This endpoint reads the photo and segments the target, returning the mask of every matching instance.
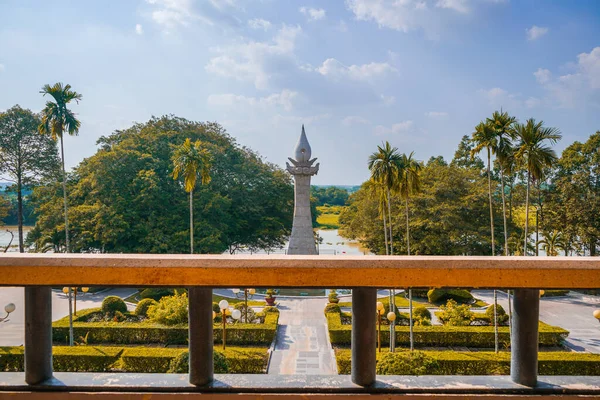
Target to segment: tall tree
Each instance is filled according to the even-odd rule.
[[[202,185],[208,184],[211,180],[210,172],[212,161],[212,157],[206,145],[199,140],[193,143],[188,137],[183,144],[175,148],[172,158],[174,167],[173,172],[173,177],[176,181],[180,175],[184,178],[184,189],[189,193],[190,233],[190,253],[194,254],[194,242],[193,203],[193,192],[195,188],[198,175],[200,175],[200,180]]]
[[[476,127],[472,135],[472,139],[475,145],[472,151],[473,155],[480,152],[485,148],[487,151],[487,166],[488,188],[489,207],[490,217],[491,245],[491,252],[493,257],[495,254],[494,224],[491,176],[491,153],[496,151],[498,148],[498,138],[495,130],[491,124],[489,123],[480,122]],[[497,293],[494,289],[494,319],[495,341],[495,351],[499,352],[499,345],[497,319]]]
[[[400,160],[400,156],[396,147],[392,147],[387,140],[382,146],[378,146],[378,151],[369,156],[368,167],[371,173],[371,179],[382,184],[385,190],[388,213],[389,222],[388,226],[389,232],[390,249],[389,254],[393,255],[393,233],[391,215],[391,193],[397,189],[398,185],[398,164]]]
[[[501,191],[503,215],[504,242],[505,256],[509,256],[508,247],[508,235],[506,209],[505,186],[505,180],[504,178],[506,173],[511,173],[514,154],[512,143],[513,136],[512,131],[512,127],[516,122],[516,118],[509,116],[508,112],[499,111],[495,111],[491,118],[487,118],[487,123],[491,125],[495,132],[497,137],[495,151],[499,165],[501,184]]]
[[[37,129],[40,123],[39,117],[30,111],[17,105],[0,114],[0,178],[15,183],[17,198],[17,218],[19,251],[24,253],[23,220],[23,187],[33,184],[40,178],[50,178],[57,172],[59,164],[56,142],[47,137],[37,134]]]
[[[544,168],[551,167],[557,159],[556,153],[549,147],[547,143],[554,144],[562,138],[560,131],[556,128],[543,126],[543,121],[537,122],[532,118],[527,120],[525,124],[517,123],[514,128],[514,133],[519,142],[516,147],[515,156],[516,160],[523,166],[527,173],[526,205],[526,210],[524,234],[524,255],[527,255],[528,226],[529,220],[529,209],[530,185],[532,180],[538,180],[542,178]]]
[[[419,173],[421,169],[421,165],[417,160],[413,159],[414,152],[411,152],[409,156],[403,153],[400,158],[399,167],[399,175],[398,192],[405,202],[406,226],[406,237],[407,255],[411,255],[410,248],[410,238],[409,215],[409,196],[414,193],[418,192],[420,188],[420,184]],[[409,331],[410,346],[411,352],[414,348],[413,322],[412,309],[412,289],[409,287]]]
[[[62,178],[64,209],[65,235],[66,253],[70,253],[67,194],[66,185],[66,177],[64,151],[63,135],[65,132],[72,136],[78,134],[81,123],[76,117],[74,113],[67,107],[70,102],[75,101],[78,103],[83,96],[72,90],[69,84],[56,83],[53,86],[45,85],[40,92],[44,96],[48,95],[52,97],[54,101],[47,101],[45,107],[42,111],[42,118],[37,130],[44,135],[51,135],[53,140],[60,139],[61,158],[62,170]]]

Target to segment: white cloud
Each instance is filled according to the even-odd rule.
[[[316,68],[316,71],[322,75],[337,80],[344,78],[359,81],[365,81],[384,76],[398,71],[388,63],[380,63],[372,62],[368,64],[346,66],[334,58],[326,59],[321,66]]]
[[[467,0],[440,0],[436,3],[436,7],[442,8],[451,9],[460,13],[468,13],[470,10],[468,6],[469,1]]]
[[[393,105],[395,102],[395,96],[387,96],[383,94],[381,94],[380,97],[384,105],[389,106]]]
[[[245,105],[253,107],[268,108],[268,107],[279,106],[283,107],[287,111],[291,111],[293,107],[293,102],[297,97],[299,93],[285,89],[280,93],[276,93],[263,97],[247,97],[242,95],[228,94],[218,94],[210,95],[207,100],[209,105],[220,106],[226,106]]]
[[[309,21],[315,21],[323,19],[326,15],[326,11],[323,9],[318,9],[305,7],[301,7],[300,6],[299,11],[306,16],[307,16]]]
[[[569,73],[556,77],[547,69],[538,69],[534,74],[538,83],[547,91],[547,101],[551,104],[564,108],[571,108],[579,105],[584,106],[591,103],[600,104],[600,47],[596,47],[588,53],[580,53],[577,57],[577,62],[568,64]]]
[[[535,25],[528,29],[526,29],[527,38],[529,41],[533,41],[538,39],[547,34],[549,30],[547,27],[539,27]]]
[[[136,24],[135,29],[136,34],[141,35],[143,35],[144,31],[143,33],[143,28],[141,24]]]
[[[372,21],[378,24],[380,28],[386,28],[406,32],[417,29],[423,29],[434,32],[433,37],[437,37],[444,24],[444,19],[451,18],[453,14],[462,15],[471,13],[474,7],[483,2],[474,0],[346,0],[346,5],[358,21]],[[500,3],[504,1],[494,0],[486,3]]]
[[[543,84],[548,83],[551,79],[551,72],[547,69],[538,68],[538,69],[534,74],[535,77],[538,83]]]
[[[448,113],[446,112],[434,111],[430,111],[425,113],[425,116],[436,119],[437,118],[444,118],[448,116]]]
[[[272,25],[270,21],[258,18],[248,20],[248,26],[253,29],[257,30],[261,29],[265,31],[269,30],[270,29]]]
[[[370,123],[370,121],[362,117],[358,116],[347,116],[342,120],[342,124],[345,126],[350,126],[362,124],[366,124]]]
[[[513,94],[499,87],[494,87],[496,88],[478,90],[478,93],[486,99],[491,106],[499,108],[501,107],[513,109],[517,109],[522,107],[522,101],[519,94]]]
[[[151,14],[153,20],[162,27],[167,32],[179,26],[189,26],[193,21],[200,20],[210,25],[213,25],[212,21],[194,12],[193,4],[193,0],[147,0],[145,1],[155,7]]]
[[[379,125],[374,128],[374,134],[379,136],[393,134],[399,134],[408,132],[412,130],[413,126],[413,121],[409,120],[393,124],[391,127],[386,127],[382,125]]]
[[[265,89],[269,86],[269,81],[274,74],[280,73],[281,65],[284,61],[293,59],[296,38],[303,30],[298,26],[294,27],[284,25],[277,33],[270,42],[262,42],[250,41],[222,48],[211,49],[220,55],[211,58],[205,67],[206,71],[220,76],[231,77],[240,80],[253,82],[256,88]]]

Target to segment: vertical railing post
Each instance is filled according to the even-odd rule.
[[[515,289],[513,296],[513,302],[511,342],[511,379],[516,383],[531,387],[535,387],[537,383],[538,361],[538,346],[539,308],[539,290],[535,289]]]
[[[27,384],[36,385],[52,378],[53,374],[52,355],[52,299],[50,287],[25,287],[25,294],[25,380]]]
[[[363,386],[368,386],[376,382],[376,312],[377,290],[373,288],[354,288],[352,292],[352,325],[351,358],[351,378],[353,383]]]
[[[207,385],[212,382],[214,373],[213,358],[213,329],[212,288],[191,287],[189,290],[189,354],[189,383],[199,386]]]

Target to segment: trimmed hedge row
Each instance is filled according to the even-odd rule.
[[[88,336],[87,341],[91,344],[103,343],[112,344],[147,344],[151,343],[187,345],[188,333],[188,325],[166,326],[148,322],[79,322],[85,319],[85,314],[78,317],[73,324],[75,338]],[[265,314],[265,322],[261,324],[250,324],[238,323],[227,326],[227,343],[233,345],[270,345],[276,335],[279,313],[270,312]],[[64,318],[53,323],[53,342],[59,344],[67,344],[69,335],[69,320]],[[214,339],[216,344],[221,342],[222,333],[221,324],[214,324]],[[86,312],[88,314],[97,310]]]
[[[456,346],[476,348],[494,348],[494,326],[469,326],[465,327],[443,326],[414,326],[414,345],[425,347]],[[351,325],[342,325],[340,314],[336,313],[326,313],[331,344],[339,346],[351,346]],[[549,346],[554,347],[559,346],[569,333],[567,330],[540,322],[539,327],[539,346]],[[396,345],[410,345],[409,326],[396,326]],[[499,326],[499,346],[508,348],[510,344],[509,327]],[[389,345],[389,331],[387,326],[381,332],[382,345]]]
[[[183,348],[125,348],[121,358],[122,361],[121,368],[128,372],[141,372],[164,373],[168,372],[173,359],[189,350]],[[215,354],[220,353],[225,357],[226,361],[227,370],[223,371],[216,368],[214,373],[231,373],[258,374],[265,373],[269,356],[266,348],[230,348],[225,350],[219,349],[215,349]]]
[[[418,351],[435,360],[434,365],[425,372],[430,375],[510,375],[510,353],[506,352],[497,353],[491,352],[466,352],[444,351]],[[564,352],[540,352],[538,358],[538,374],[543,375],[567,375],[596,376],[600,375],[600,354]],[[350,374],[351,368],[351,349],[336,349],[336,358],[339,374]],[[377,361],[384,355],[388,351],[377,354]],[[406,374],[398,370],[397,374],[401,375]]]
[[[66,372],[106,372],[116,370],[123,370],[129,372],[160,373],[167,373],[173,359],[179,355],[188,351],[186,348],[146,348],[98,347],[78,346],[72,347],[54,346],[53,351],[53,366],[55,371]],[[217,373],[224,372],[231,373],[258,374],[266,372],[269,356],[267,348],[229,348],[225,350],[215,349],[215,353],[220,353],[226,360],[227,371],[216,370]],[[24,370],[24,347],[0,347],[0,371],[7,372],[18,372]]]
[[[68,372],[105,372],[111,370],[111,368],[119,359],[123,351],[122,347],[89,347],[85,346],[67,347],[58,346],[53,348],[53,367],[55,371]],[[0,350],[0,371],[11,372],[24,371],[24,347],[2,347]]]

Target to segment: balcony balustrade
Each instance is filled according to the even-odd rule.
[[[450,398],[457,396],[549,396],[560,395],[564,398],[600,395],[600,379],[592,377],[537,377],[539,302],[539,289],[600,288],[600,259],[589,257],[566,258],[512,257],[388,256],[283,256],[169,255],[13,254],[0,256],[0,286],[25,286],[25,373],[0,373],[0,398],[10,393],[10,398],[52,396],[57,399],[101,392],[107,397],[142,398],[142,393],[153,392],[152,398],[161,398],[161,392],[184,392],[200,395],[217,392],[222,397],[288,394],[303,397],[318,397],[323,394],[386,395],[424,396]],[[376,305],[377,288],[402,287],[448,287],[514,289],[513,318],[511,337],[511,375],[477,377],[455,376],[375,376],[376,334],[375,318],[352,318],[352,370],[350,376],[278,376],[244,375],[214,375],[213,368],[212,287],[292,287],[353,288],[352,312],[354,316],[372,315]],[[52,323],[51,286],[189,287],[189,335],[190,369],[188,378],[171,374],[52,373]]]

